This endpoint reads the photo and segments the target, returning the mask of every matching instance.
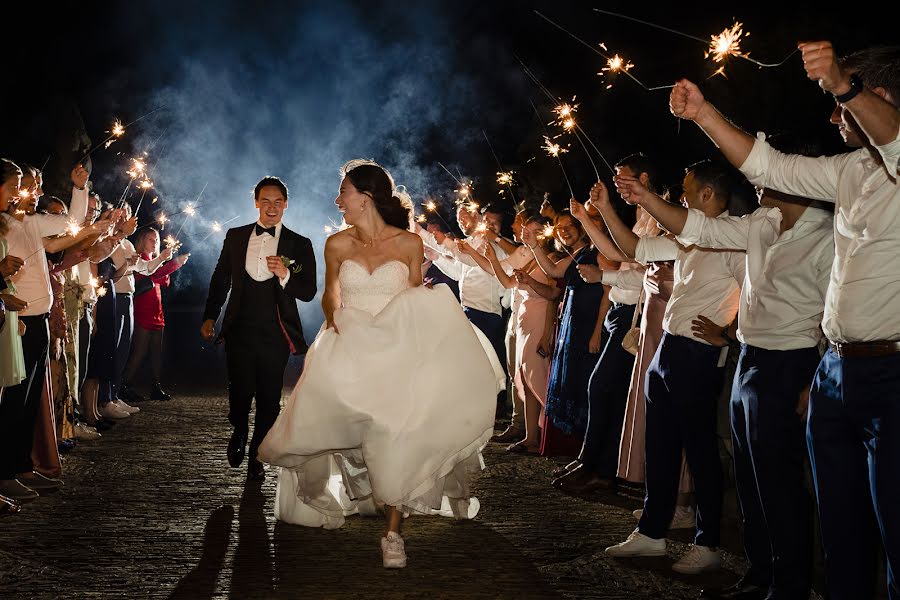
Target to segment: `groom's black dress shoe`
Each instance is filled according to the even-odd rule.
[[[236,429],[233,432],[227,448],[227,453],[229,464],[233,467],[239,467],[243,461],[245,454],[245,448],[247,441],[247,432]]]
[[[254,457],[249,458],[248,471],[248,480],[261,481],[265,479],[265,473],[263,465],[259,460]]]

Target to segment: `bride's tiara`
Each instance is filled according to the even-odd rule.
[[[383,166],[370,159],[352,159],[344,164],[339,171],[340,177],[343,179],[349,171],[361,166],[368,165],[374,166],[382,170],[387,176],[390,182],[392,189],[396,189],[395,183],[393,178],[389,171]]]

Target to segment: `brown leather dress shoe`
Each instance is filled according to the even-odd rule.
[[[491,441],[508,444],[509,443],[521,441],[525,436],[525,432],[522,428],[511,425],[501,433],[496,435],[491,438]]]

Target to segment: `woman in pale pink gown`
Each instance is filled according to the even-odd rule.
[[[465,252],[474,258],[483,269],[495,275],[503,286],[514,291],[517,297],[513,304],[518,309],[513,316],[516,330],[516,352],[512,376],[515,394],[524,407],[525,427],[525,438],[507,447],[509,451],[528,454],[538,454],[540,445],[553,342],[555,316],[561,291],[553,280],[540,269],[529,250],[527,256],[531,259],[519,269],[513,269],[514,259],[499,260],[491,245],[484,244],[485,256],[467,246],[462,246]],[[527,220],[522,228],[532,230],[537,237],[552,222],[543,216]],[[542,240],[550,249],[551,236]]]

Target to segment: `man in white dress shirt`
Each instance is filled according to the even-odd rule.
[[[616,184],[686,246],[746,250],[746,273],[741,288],[737,333],[741,348],[732,389],[730,410],[736,484],[743,520],[743,542],[750,569],[739,582],[721,591],[703,590],[706,597],[731,599],[808,598],[811,587],[812,548],[811,501],[805,485],[805,405],[813,375],[820,359],[818,345],[822,337],[820,326],[834,253],[832,212],[812,205],[816,202],[764,189],[759,191],[760,208],[746,217],[709,218],[701,212],[665,202],[631,177],[616,177]]]
[[[655,261],[675,260],[674,288],[663,317],[663,336],[646,376],[646,494],[643,512],[638,527],[627,540],[606,550],[613,557],[665,555],[667,533],[676,505],[683,449],[695,481],[696,515],[696,536],[690,551],[671,567],[679,573],[694,574],[720,567],[721,558],[719,549],[722,494],[722,477],[716,426],[716,404],[724,383],[724,349],[714,346],[694,334],[693,321],[701,314],[720,326],[730,325],[738,312],[739,282],[744,279],[744,255],[739,252],[723,252],[684,246],[665,236],[639,237],[619,219],[607,195],[592,193],[592,202],[596,201],[616,243],[625,254],[643,264]],[[684,178],[682,202],[713,219],[725,219],[734,181],[724,166],[705,161],[688,167]],[[619,192],[628,203],[632,201],[627,193]]]
[[[835,599],[873,598],[877,545],[871,516],[874,509],[887,559],[887,582],[890,599],[900,598],[900,437],[894,434],[900,419],[900,260],[900,110],[900,46],[865,50],[839,61],[830,42],[811,42],[799,44],[808,77],[834,95],[836,106],[830,117],[848,145],[859,149],[844,155],[815,158],[780,153],[770,147],[761,134],[756,139],[733,125],[706,102],[695,84],[680,80],[669,97],[673,115],[695,121],[723,152],[755,185],[786,193],[835,203],[834,237],[835,258],[826,295],[822,327],[829,346],[818,367],[810,389],[807,436],[819,507],[829,595]]]
[[[54,489],[60,485],[59,481],[46,478],[34,471],[31,456],[34,429],[46,373],[49,347],[48,315],[53,302],[47,261],[42,238],[64,233],[71,220],[79,224],[84,220],[87,208],[88,172],[79,164],[71,171],[72,196],[68,215],[39,214],[34,212],[41,185],[39,172],[27,167],[23,172],[19,210],[17,216],[2,214],[9,228],[7,235],[9,254],[23,258],[25,262],[21,270],[11,278],[16,285],[18,297],[29,304],[18,313],[20,321],[25,324],[26,330],[22,340],[27,378],[19,384],[6,389],[0,407],[0,494],[19,500],[30,500],[36,498],[40,492]]]

